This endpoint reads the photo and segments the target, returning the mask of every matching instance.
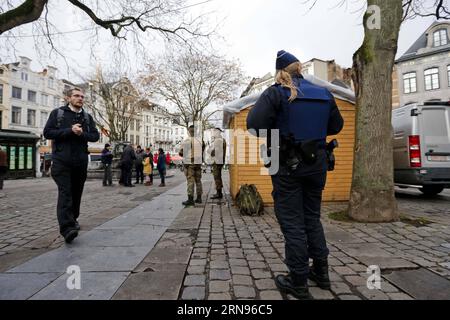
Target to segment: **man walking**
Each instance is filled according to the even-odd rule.
[[[104,171],[103,186],[112,186],[112,165],[113,155],[111,151],[111,145],[107,143],[102,151],[101,160],[104,166]]]
[[[66,93],[67,104],[52,111],[44,129],[44,138],[53,140],[52,147],[52,163],[51,174],[58,187],[58,193],[57,214],[60,232],[68,244],[78,235],[80,227],[77,221],[80,213],[80,204],[85,181],[87,177],[88,155],[88,142],[95,142],[99,140],[99,133],[91,116],[83,109],[84,97],[84,93],[79,89],[71,89]]]
[[[222,188],[223,190],[222,174],[222,170],[225,162],[226,148],[226,141],[221,137],[222,130],[219,128],[215,128],[213,135],[209,152],[212,158],[212,171],[215,183],[216,189],[216,194],[211,197],[211,199],[222,199],[223,197]]]

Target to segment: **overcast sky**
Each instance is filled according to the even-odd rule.
[[[350,7],[334,8],[340,0],[319,0],[314,8],[309,12],[307,4],[301,4],[306,0],[212,0],[192,8],[192,14],[209,13],[210,25],[221,24],[219,31],[225,41],[216,41],[215,46],[220,53],[232,58],[239,59],[246,74],[250,77],[258,77],[274,70],[276,51],[283,49],[289,51],[303,61],[315,58],[326,60],[334,60],[343,67],[351,67],[353,54],[362,43],[363,35],[360,12],[356,12],[361,6],[362,1],[348,0]],[[71,33],[56,44],[67,58],[68,64],[82,74],[92,72],[98,62],[92,58],[89,46],[88,32]],[[77,75],[67,69],[63,60],[39,56],[31,38],[21,38],[17,47],[19,55],[24,55],[33,59],[32,68],[37,71],[48,64],[57,66],[60,71],[60,77],[79,82]],[[51,7],[51,18],[57,22],[60,31],[69,31],[82,29],[89,25],[82,14],[74,14],[75,9],[61,1]],[[403,24],[400,35],[398,56],[404,53],[434,20],[430,18],[418,18]],[[111,56],[110,36],[108,31],[99,30],[100,37],[95,46],[96,56],[106,65]],[[147,41],[149,54],[158,54],[164,49],[161,41]],[[134,56],[131,44],[128,48],[133,61],[140,63],[139,58]],[[25,35],[31,32],[30,26],[24,26],[19,29]],[[190,0],[190,5],[206,1],[204,0]],[[2,62],[9,62],[4,58],[13,59],[2,54]],[[4,46],[4,42],[0,35],[0,46]]]

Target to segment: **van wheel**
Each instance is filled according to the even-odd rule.
[[[425,195],[430,196],[434,196],[438,194],[443,191],[444,187],[439,185],[426,185],[428,186],[423,186],[423,188],[418,189]]]

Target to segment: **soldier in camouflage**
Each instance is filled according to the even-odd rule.
[[[225,162],[226,148],[226,142],[221,135],[223,131],[219,128],[215,128],[211,143],[210,149],[208,150],[212,158],[212,171],[216,187],[216,194],[211,197],[211,199],[222,199],[223,197],[222,188],[223,190],[222,174],[222,170]]]
[[[194,137],[194,127],[192,124],[188,129],[190,137],[184,141],[180,150],[179,155],[183,157],[184,167],[184,171],[186,176],[187,182],[187,189],[188,199],[182,203],[185,206],[194,206],[196,203],[201,204],[202,202],[202,181],[201,183],[202,171],[203,153],[205,145],[201,138]],[[194,201],[194,187],[195,185],[197,196],[195,202]]]

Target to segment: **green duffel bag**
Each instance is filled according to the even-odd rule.
[[[264,206],[262,198],[254,184],[249,185],[245,184],[246,185],[242,185],[236,197],[236,203],[239,208],[239,210],[242,215],[257,216],[262,215],[264,211]]]

